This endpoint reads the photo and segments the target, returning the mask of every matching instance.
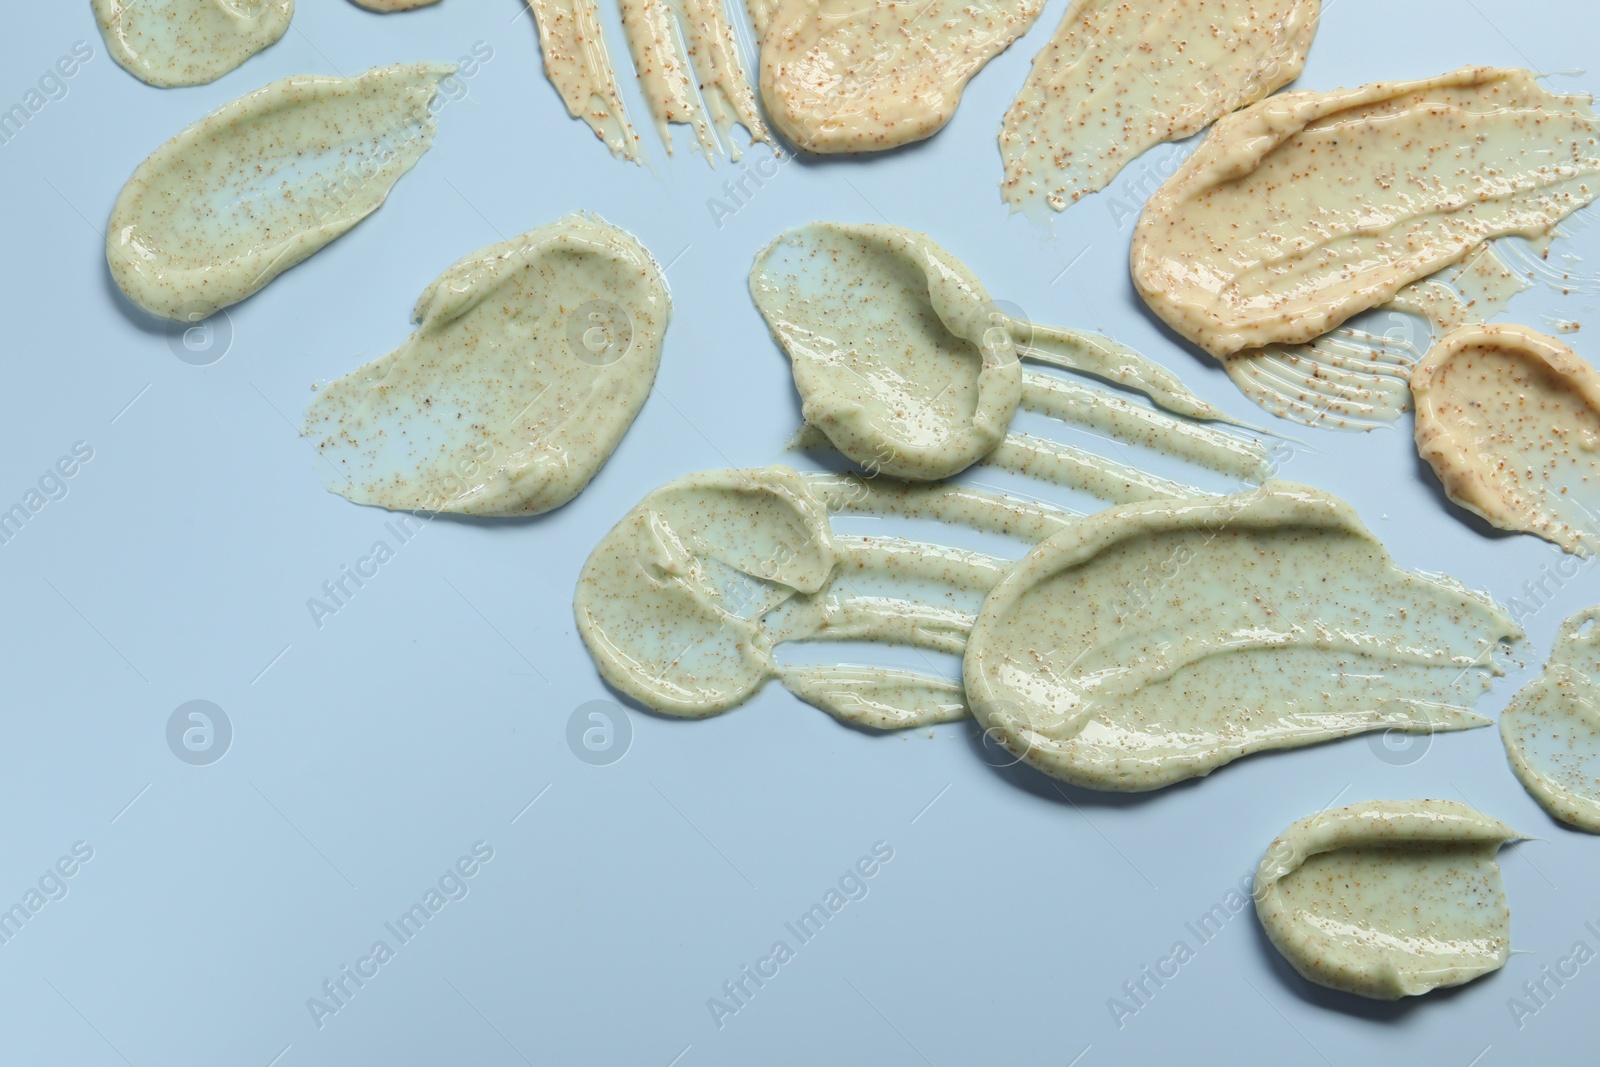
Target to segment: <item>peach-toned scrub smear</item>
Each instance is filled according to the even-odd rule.
[[[1512,770],[1530,794],[1553,818],[1589,832],[1600,833],[1600,608],[1589,608],[1563,621],[1544,671],[1518,693],[1500,717],[1500,732]]]
[[[453,265],[422,294],[413,313],[419,327],[401,347],[319,390],[308,411],[304,433],[318,449],[327,488],[356,502],[396,509],[492,516],[536,515],[566,503],[585,487],[616,448],[646,400],[655,379],[670,308],[668,291],[655,260],[634,237],[592,215],[576,214],[472,254]]]
[[[1212,771],[1241,756],[1379,730],[1425,733],[1488,725],[1470,706],[1493,670],[1497,643],[1522,633],[1494,602],[1445,577],[1403,571],[1344,501],[1320,490],[1272,479],[1258,490],[1227,497],[1126,505],[1090,515],[1035,547],[988,595],[966,647],[963,673],[969,704],[988,734],[1035,768],[1080,787],[1127,792],[1151,790]]]
[[[1600,549],[1600,373],[1562,342],[1521,325],[1481,325],[1462,327],[1441,339],[1415,368],[1411,381],[1416,407],[1415,439],[1419,454],[1432,467],[1451,499],[1499,528],[1532,533],[1582,556]]]
[[[796,147],[815,154],[877,151],[928,138],[950,121],[967,83],[981,68],[1027,30],[1043,8],[1043,0],[751,0],[752,17],[760,32],[761,94],[771,121]]]
[[[638,136],[627,115],[607,49],[594,0],[528,0],[538,28],[545,73],[558,92],[571,116],[583,120],[618,158],[639,162]]]
[[[1475,67],[1416,81],[1384,82],[1329,92],[1286,92],[1220,119],[1195,151],[1147,203],[1133,236],[1131,263],[1136,288],[1154,312],[1177,332],[1224,362],[1268,345],[1308,342],[1361,311],[1386,303],[1404,287],[1463,259],[1486,240],[1503,235],[1539,236],[1600,193],[1600,129],[1587,98],[1549,93],[1529,71]]]
[[[948,721],[968,714],[960,684],[932,674],[872,666],[778,663],[774,649],[785,642],[862,640],[959,655],[985,593],[1007,572],[1010,563],[978,553],[892,537],[844,536],[831,531],[829,514],[889,515],[954,524],[1035,543],[1072,522],[1067,511],[993,492],[951,485],[911,485],[884,478],[799,473],[786,466],[710,471],[682,477],[650,493],[603,538],[585,563],[573,601],[579,631],[604,680],[633,699],[666,714],[698,719],[738,706],[774,677],[803,700],[848,723],[874,729],[896,729]]]
[[[1257,484],[1268,475],[1268,458],[1260,442],[1200,424],[1223,416],[1155,362],[1104,336],[1024,322],[1003,312],[966,265],[924,234],[888,225],[854,225],[820,222],[785,232],[758,255],[749,278],[753,299],[790,360],[804,418],[838,450],[868,471],[916,480],[945,479],[981,461],[1081,489],[1111,501],[1183,496],[1198,492],[1084,449],[1007,431],[1019,407]],[[1142,393],[1166,411],[1136,405],[1094,379]],[[1024,370],[1023,359],[1082,377]]]
[[[383,204],[391,187],[430,148],[436,128],[428,109],[439,83],[456,69],[450,64],[422,63],[374,69],[356,77],[295,76],[272,83],[225,105],[179,133],[137,167],[116,200],[107,229],[107,259],[113,279],[132,302],[155,316],[195,322],[252,294],[353,227]]]
[[[1496,855],[1501,846],[1524,836],[1462,803],[1442,800],[1374,801],[1323,811],[1293,823],[1271,844],[1257,868],[1253,891],[1258,916],[1271,942],[1300,975],[1314,983],[1372,999],[1393,1000],[1463,983],[1501,968],[1510,956],[1510,913]]]
[[[94,16],[111,56],[125,69],[144,82],[159,87],[182,87],[208,83],[235,69],[253,55],[277,42],[290,26],[296,0],[91,0]]]
[[[1001,194],[1014,208],[1033,212],[1045,205],[1057,211],[1110,183],[1124,166],[1155,145],[1188,137],[1235,109],[1256,102],[1299,76],[1320,17],[1320,0],[1155,0],[1134,5],[1126,0],[1073,0],[1049,44],[1035,56],[1029,77],[1004,117],[999,140],[1005,171]]]

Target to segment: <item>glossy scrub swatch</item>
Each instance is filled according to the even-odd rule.
[[[559,507],[583,489],[614,451],[651,392],[671,306],[657,263],[634,237],[592,215],[577,214],[475,253],[452,266],[423,293],[413,315],[419,327],[399,349],[318,390],[302,431],[317,447],[328,488],[358,503],[401,509],[494,516],[533,515]]]
[[[1394,1000],[1464,983],[1502,967],[1510,955],[1510,914],[1496,856],[1499,847],[1523,837],[1502,823],[1460,803],[1440,800],[1373,801],[1320,812],[1291,824],[1269,847],[1255,874],[1254,893],[1258,917],[1274,946],[1305,979],[1320,985],[1374,999]]]
[[[923,234],[887,225],[816,223],[784,233],[757,256],[750,278],[752,296],[791,364],[804,419],[844,455],[868,471],[914,480],[944,479],[982,461],[1088,491],[1110,502],[1181,497],[1199,492],[1086,450],[1007,430],[1020,407],[1257,484],[1268,475],[1267,451],[1256,440],[1200,424],[1223,416],[1156,363],[1104,336],[1028,323],[1004,313],[965,264]],[[1177,415],[1136,405],[1093,379],[1142,393]],[[1022,359],[1079,374],[1076,378],[1022,369]]]
[[[1085,788],[1142,792],[1204,774],[1252,752],[1300,746],[1372,730],[1447,731],[1489,724],[1469,706],[1491,671],[1497,643],[1521,632],[1494,602],[1445,578],[1403,571],[1345,502],[1323,491],[1274,480],[1258,490],[1223,498],[1127,505],[1089,516],[1034,548],[989,594],[967,644],[963,672],[971,709],[989,734],[1040,771]]]
[[[538,27],[545,74],[557,90],[571,116],[586,122],[616,158],[639,161],[639,138],[628,118],[608,52],[595,0],[527,0]]]
[[[1074,0],[1050,42],[1035,58],[1027,81],[1005,116],[999,138],[1005,171],[1001,194],[1015,209],[1036,210],[1045,205],[1059,212],[1083,196],[1105,187],[1125,165],[1154,145],[1188,137],[1237,108],[1256,102],[1299,76],[1320,17],[1321,0],[1165,0],[1135,5],[1122,0]]]
[[[1219,120],[1198,148],[1148,202],[1135,231],[1131,261],[1135,285],[1152,310],[1175,330],[1223,362],[1237,381],[1249,372],[1269,346],[1310,342],[1360,312],[1387,303],[1405,287],[1464,259],[1492,238],[1508,235],[1538,237],[1600,193],[1600,130],[1586,98],[1551,94],[1528,71],[1467,67],[1439,77],[1326,92],[1292,92],[1274,96]],[[1278,366],[1279,374],[1256,375],[1250,388],[1276,391],[1287,401],[1339,412],[1344,398],[1337,373],[1330,384],[1309,368]]]
[[[650,493],[603,538],[584,565],[573,603],[579,632],[606,682],[663,714],[702,718],[741,704],[774,677],[803,699],[844,721],[869,728],[894,729],[948,721],[968,714],[960,685],[930,673],[848,665],[779,666],[775,646],[793,641],[870,640],[959,655],[985,593],[1009,570],[1009,562],[977,553],[891,537],[844,537],[831,531],[828,515],[846,513],[930,519],[1035,542],[1068,526],[1070,513],[984,490],[953,486],[924,486],[851,476],[807,474],[778,466],[691,474]]]
[[[338,237],[381,206],[393,184],[430,148],[436,127],[428,109],[442,80],[455,72],[452,65],[425,63],[374,69],[356,77],[295,76],[272,83],[226,105],[180,132],[139,165],[118,196],[107,228],[107,259],[113,278],[132,302],[155,316],[193,322],[246,298]]]
[[[751,16],[761,35],[761,94],[772,122],[794,145],[812,154],[879,151],[927,138],[943,127],[953,115],[968,80],[1030,27],[1044,6],[1041,0],[750,0]]]
[[[1500,732],[1512,770],[1531,795],[1552,817],[1589,832],[1600,833],[1600,607],[1576,613],[1562,624],[1544,671],[1518,693],[1500,717]]]
[[[669,124],[688,124],[702,153],[712,160],[724,150],[736,161],[742,152],[730,133],[735,124],[744,128],[753,142],[769,139],[722,0],[621,0],[622,21],[634,67],[655,124],[669,154],[673,151]],[[639,139],[628,117],[606,46],[594,0],[528,0],[538,25],[546,73],[566,104],[569,114],[586,122],[617,157],[640,162]]]
[[[669,123],[689,124],[702,151],[711,158],[720,152],[719,137],[735,161],[741,153],[729,134],[735,124],[743,126],[755,142],[768,139],[722,0],[621,0],[622,20],[640,84],[659,133],[670,154],[672,147]]]
[[[286,31],[293,17],[295,0],[92,0],[93,14],[110,54],[122,67],[144,82],[160,87],[180,87],[209,83],[239,66],[251,56],[277,42]]]
[[[1442,338],[1416,367],[1411,382],[1417,410],[1415,436],[1419,454],[1434,470],[1451,499],[1499,528],[1529,532],[1582,556],[1600,550],[1600,373],[1563,343],[1520,325],[1466,326]]]

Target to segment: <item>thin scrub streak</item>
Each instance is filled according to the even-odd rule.
[[[773,650],[786,642],[864,640],[958,655],[983,597],[1010,565],[995,557],[891,537],[848,537],[833,533],[827,516],[844,513],[898,516],[956,523],[1033,543],[1066,525],[1071,513],[982,490],[847,475],[801,474],[784,466],[690,474],[651,493],[620,522],[589,555],[573,602],[580,632],[604,679],[627,695],[662,713],[698,718],[737,707],[774,677],[802,699],[850,724],[873,729],[896,729],[948,721],[967,715],[960,685],[928,672],[842,665],[779,666]]]

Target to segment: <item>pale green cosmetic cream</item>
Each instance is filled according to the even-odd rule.
[[[474,253],[452,266],[423,293],[413,313],[419,327],[400,348],[321,388],[307,413],[304,434],[314,442],[322,461],[317,466],[329,488],[362,505],[491,516],[534,515],[562,505],[583,489],[612,454],[647,399],[656,375],[670,311],[670,296],[655,260],[634,237],[591,214],[576,214]]]
[[[1496,646],[1521,632],[1493,601],[1444,578],[1401,569],[1345,502],[1320,490],[1272,479],[1258,490],[1229,497],[1124,505],[1083,518],[1034,548],[990,593],[971,632],[962,669],[969,702],[981,725],[1018,757],[1047,774],[1086,788],[1141,792],[1205,774],[1241,756],[1383,729],[1422,733],[1488,725],[1470,706],[1494,668]]]
[[[393,185],[430,148],[436,127],[428,109],[441,81],[456,70],[452,65],[424,63],[374,69],[356,77],[296,76],[271,83],[224,106],[180,132],[137,167],[116,200],[107,229],[107,259],[113,279],[132,302],[155,316],[195,322],[252,294],[353,227],[381,206]]]
[[[1502,967],[1510,955],[1510,914],[1495,854],[1500,846],[1524,836],[1464,804],[1443,800],[1373,801],[1321,812],[1292,824],[1270,845],[1255,874],[1254,893],[1258,917],[1274,946],[1304,978],[1320,985],[1379,1000],[1394,1000],[1464,983]]]

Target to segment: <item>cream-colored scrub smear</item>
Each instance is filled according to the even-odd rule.
[[[639,80],[658,130],[670,154],[672,146],[668,123],[689,124],[705,156],[714,157],[720,148],[713,124],[735,160],[741,152],[728,135],[735,122],[745,127],[754,141],[768,138],[721,0],[621,0],[622,20]]]
[[[1512,770],[1534,799],[1556,819],[1584,830],[1600,834],[1600,608],[1589,608],[1565,620],[1558,633],[1547,665],[1539,676],[1520,691],[1500,717],[1500,732]]]
[[[1313,983],[1373,999],[1394,1000],[1464,983],[1502,967],[1510,955],[1510,914],[1496,856],[1499,847],[1524,836],[1463,803],[1426,799],[1370,802],[1323,811],[1293,823],[1269,847],[1256,871],[1253,891],[1258,917],[1274,946],[1302,976]]]
[[[683,477],[649,494],[604,537],[585,563],[573,603],[579,630],[605,681],[635,700],[666,714],[696,718],[716,714],[742,703],[774,676],[805,701],[855,725],[888,730],[947,721],[967,714],[961,686],[934,674],[847,665],[782,666],[773,655],[779,643],[812,640],[870,640],[959,655],[982,598],[1011,564],[982,554],[889,537],[845,537],[830,530],[829,514],[891,515],[950,523],[1034,542],[1066,527],[1072,518],[1066,511],[983,490],[953,486],[924,486],[848,476],[812,474],[777,467],[714,471]]]
[[[752,296],[791,364],[804,419],[849,458],[869,471],[915,480],[944,479],[982,460],[1087,490],[1107,500],[1189,495],[1190,490],[1086,451],[1007,430],[1019,405],[1110,437],[1139,444],[1256,483],[1268,474],[1267,454],[1258,442],[1194,422],[1224,417],[1157,364],[1106,337],[1019,321],[1001,310],[966,265],[921,233],[886,225],[815,223],[784,233],[757,256],[750,278]],[[1024,370],[1019,357],[1134,389],[1185,418],[1138,406],[1096,384]]]
[[[1433,468],[1451,499],[1499,528],[1532,533],[1583,556],[1600,548],[1600,373],[1563,343],[1521,325],[1463,326],[1440,340],[1416,367],[1411,382],[1416,405],[1415,438],[1419,454]]]
[[[277,42],[288,28],[294,11],[294,0],[92,0],[93,13],[110,54],[122,67],[144,82],[161,87],[181,87],[208,83],[235,69],[251,56]]]
[[[1409,379],[1431,340],[1465,324],[1482,322],[1502,311],[1513,297],[1531,286],[1500,254],[1514,238],[1484,243],[1465,260],[1402,289],[1395,298],[1363,318],[1378,320],[1372,329],[1358,328],[1353,320],[1307,343],[1275,344],[1229,357],[1223,363],[1230,377],[1249,398],[1273,414],[1310,425],[1347,430],[1368,430],[1391,423],[1413,407]],[[1423,320],[1422,330],[1411,316]]]
[[[1001,194],[1015,209],[1038,209],[1043,203],[1057,211],[1108,184],[1124,166],[1155,145],[1191,136],[1229,112],[1258,100],[1300,76],[1320,15],[1320,0],[1163,0],[1135,5],[1123,0],[1074,0],[1049,44],[1035,56],[1029,78],[1004,117],[999,140],[1005,171]]]
[[[328,488],[356,502],[396,509],[492,516],[536,515],[566,503],[586,486],[616,448],[646,400],[654,381],[670,311],[669,293],[654,259],[634,237],[592,215],[576,214],[473,254],[453,265],[421,295],[413,315],[420,326],[400,348],[320,389],[308,411],[304,433],[318,447]]]
[[[1486,681],[1498,642],[1521,632],[1498,605],[1448,579],[1401,569],[1345,502],[1319,490],[1274,480],[1258,490],[1223,498],[1127,505],[1086,517],[1036,547],[988,596],[967,645],[963,670],[969,703],[988,733],[1037,769],[1081,787],[1142,792],[1203,774],[1254,751],[1294,747],[1373,730],[1421,733],[1487,725],[1469,706]]]
[[[1043,0],[749,0],[753,19],[761,31],[761,94],[772,123],[796,146],[813,154],[879,151],[930,137],[950,120],[971,77],[1030,27],[1042,9]]]
[[[347,231],[382,205],[392,185],[430,148],[436,127],[428,109],[441,81],[456,70],[449,64],[422,63],[374,69],[356,77],[296,76],[277,81],[231,102],[180,132],[138,166],[116,200],[107,230],[107,257],[112,276],[129,299],[152,315],[193,322],[246,298]]]
[[[1147,203],[1135,231],[1131,260],[1135,286],[1154,312],[1179,333],[1219,359],[1268,345],[1310,341],[1363,310],[1388,302],[1405,286],[1464,258],[1487,239],[1512,233],[1533,238],[1600,193],[1600,130],[1586,97],[1559,96],[1542,88],[1529,71],[1467,67],[1439,77],[1332,91],[1281,93],[1219,120],[1193,154]]]
[[[545,73],[560,95],[570,115],[585,121],[616,157],[639,162],[638,136],[629,120],[606,47],[595,0],[528,0],[538,27]]]

